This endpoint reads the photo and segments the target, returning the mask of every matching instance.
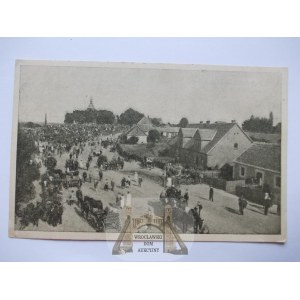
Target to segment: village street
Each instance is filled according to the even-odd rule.
[[[83,183],[82,188],[83,195],[92,197],[97,200],[101,200],[104,207],[108,206],[114,213],[119,213],[121,228],[126,217],[125,209],[119,209],[115,207],[117,193],[120,192],[126,197],[128,190],[132,193],[132,217],[139,217],[147,213],[150,208],[155,216],[163,216],[163,207],[159,199],[159,195],[163,189],[161,182],[162,170],[157,168],[149,169],[142,168],[138,162],[133,161],[129,162],[125,162],[124,169],[116,171],[109,170],[103,171],[104,175],[102,180],[95,190],[94,185],[94,180]],[[188,206],[191,208],[195,207],[199,201],[203,207],[201,216],[209,227],[210,233],[225,234],[267,234],[278,233],[280,226],[280,217],[276,213],[276,207],[271,208],[267,217],[263,213],[263,207],[249,202],[247,207],[244,212],[244,215],[239,215],[238,208],[238,197],[222,190],[214,189],[214,202],[208,201],[209,186],[205,184],[196,184],[198,185],[180,186],[183,194],[187,188],[190,196]],[[31,224],[24,229],[26,230],[51,231],[78,231],[87,232],[96,230],[82,216],[79,207],[75,204],[70,206],[65,202],[70,192],[63,188],[63,201],[64,211],[62,219],[62,223],[54,227],[40,220],[37,228]],[[97,157],[93,157],[88,173],[91,173],[93,179],[99,179],[99,170],[96,165]],[[55,155],[57,162],[56,168],[64,170],[66,160],[69,154],[65,153],[61,156]],[[90,146],[86,146],[83,152],[78,158],[85,163],[91,150]],[[104,191],[104,183],[107,178],[110,185],[112,178],[115,183],[115,187],[114,191]],[[131,177],[131,185],[129,189],[121,188],[121,179]],[[103,150],[103,154],[106,155],[109,161],[114,157],[118,157],[118,153],[110,152],[109,148]],[[139,176],[143,178],[142,187],[139,187],[137,182],[134,181],[134,172],[137,171]],[[39,183],[35,182],[37,197],[32,201],[37,201],[41,192],[41,187]],[[116,228],[107,228],[106,232],[117,232]],[[43,165],[40,170],[42,175],[46,170]],[[193,233],[193,228],[189,227],[187,233]],[[69,190],[76,192],[77,188],[69,188]],[[80,174],[86,171],[81,169]]]

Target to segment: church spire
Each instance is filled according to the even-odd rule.
[[[45,124],[43,125],[47,126],[47,113],[45,113]]]
[[[87,110],[95,110],[94,104],[93,103],[93,99],[91,96],[90,100],[90,104],[88,106]]]

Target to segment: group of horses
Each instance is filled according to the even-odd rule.
[[[37,202],[36,204],[30,203],[23,209],[17,208],[17,214],[20,218],[21,230],[28,226],[31,222],[35,226],[39,226],[39,220],[46,222],[50,225],[56,227],[57,225],[62,223],[63,207],[61,203],[57,201],[48,201],[44,202]]]
[[[104,210],[103,208],[103,204],[101,200],[96,200],[93,198],[88,196],[84,196],[83,198],[79,197],[78,200],[78,204],[81,210],[82,217],[84,217],[96,230],[100,232],[104,232],[105,230],[105,220],[107,215],[109,211],[109,209],[107,206]]]

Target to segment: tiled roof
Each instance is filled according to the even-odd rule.
[[[213,139],[217,132],[215,129],[199,129],[199,133],[200,133],[201,140],[205,141],[209,141],[213,140]]]
[[[139,136],[146,136],[147,134],[137,125],[136,125],[127,132],[126,135]]]
[[[262,168],[280,172],[281,166],[280,167],[281,161],[281,149],[280,145],[276,144],[264,143],[253,143],[249,148],[238,157],[235,161],[242,164],[246,164],[256,166]]]
[[[192,138],[195,134],[197,130],[197,128],[181,128],[182,134],[183,134],[183,138]]]
[[[153,125],[151,120],[148,117],[144,116],[137,124],[141,130],[145,131],[146,132],[151,131],[149,130],[153,129]]]
[[[174,133],[178,133],[180,129],[180,127],[157,127],[156,129],[160,132]]]
[[[230,129],[236,125],[236,123],[213,123],[209,124],[205,123],[202,123],[198,124],[192,124],[188,125],[189,129],[194,129],[194,130],[198,128],[200,132],[200,136],[201,134],[201,130],[210,130],[212,134],[212,131],[215,131],[215,133],[212,140],[202,149],[201,150],[202,153],[208,153],[224,136]]]

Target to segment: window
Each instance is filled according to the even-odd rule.
[[[234,149],[237,150],[238,148],[238,143],[234,143]]]
[[[245,167],[241,166],[240,167],[240,177],[245,177]]]
[[[275,176],[275,187],[280,188],[281,186],[281,177],[279,176]]]

